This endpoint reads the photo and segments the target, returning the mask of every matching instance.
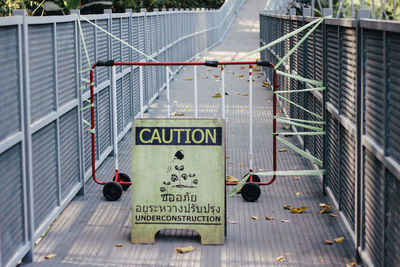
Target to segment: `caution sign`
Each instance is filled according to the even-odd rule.
[[[132,194],[132,243],[155,243],[155,233],[163,229],[194,229],[201,235],[201,244],[223,244],[225,233],[225,120],[160,120],[138,119],[133,121],[133,160],[132,167],[133,171]]]

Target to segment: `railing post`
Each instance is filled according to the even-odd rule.
[[[28,26],[26,20],[26,10],[13,10],[13,16],[23,16],[23,23],[21,26],[22,63],[23,87],[23,112],[24,122],[22,126],[22,129],[24,133],[24,139],[22,148],[22,152],[24,163],[25,178],[23,182],[24,186],[24,198],[25,242],[29,244],[29,250],[22,260],[25,262],[33,262],[34,254],[34,242],[33,238],[35,230],[34,221],[34,203],[32,157],[31,121],[30,94],[30,84],[29,61]]]
[[[370,14],[368,9],[359,9],[357,12],[356,33],[357,55],[357,82],[356,103],[356,151],[356,170],[355,193],[355,235],[357,254],[358,259],[361,251],[364,249],[363,244],[363,233],[362,233],[364,217],[364,199],[363,162],[362,157],[363,157],[361,140],[363,133],[363,118],[362,113],[364,112],[363,105],[363,100],[364,96],[363,91],[364,86],[363,81],[364,75],[362,66],[363,64],[363,33],[360,27],[360,20],[364,18],[369,18]]]

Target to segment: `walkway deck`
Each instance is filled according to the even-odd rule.
[[[237,221],[237,224],[227,224],[226,244],[221,246],[201,246],[196,232],[175,230],[162,231],[158,236],[154,245],[135,245],[130,243],[130,188],[117,203],[105,201],[102,194],[102,187],[90,181],[86,188],[86,196],[76,197],[58,218],[42,241],[35,247],[35,263],[25,265],[32,266],[241,266],[344,266],[354,260],[352,243],[345,231],[339,218],[319,213],[319,203],[329,203],[329,199],[322,194],[322,186],[318,177],[280,177],[273,185],[261,187],[262,193],[258,201],[254,203],[244,202],[240,195],[227,199],[227,220]],[[228,96],[226,96],[227,110],[227,174],[242,178],[248,169],[248,96],[242,95],[248,91],[247,70],[237,66],[227,68],[226,79]],[[249,0],[239,13],[237,18],[223,43],[210,51],[203,59],[229,60],[258,47],[258,11],[264,7],[264,1]],[[272,170],[272,93],[261,85],[264,78],[260,71],[254,74],[254,105],[255,169]],[[220,117],[220,99],[211,97],[219,90],[221,82],[212,75],[219,75],[219,69],[198,68],[200,117]],[[174,104],[172,111],[184,114],[184,118],[193,117],[193,82],[184,79],[193,77],[192,67],[182,69],[171,84],[171,99]],[[289,150],[279,154],[278,170],[311,169],[311,163]],[[121,171],[131,173],[131,137],[129,133],[121,142],[120,147]],[[164,94],[151,107],[146,117],[164,117],[166,113],[166,100]],[[113,173],[113,164],[111,156],[100,168],[98,177],[111,177]],[[308,206],[307,211],[302,214],[292,214],[283,208],[287,203],[295,207]],[[174,248],[190,245],[195,246],[195,251],[187,254],[177,254]],[[343,236],[347,239],[342,244],[325,245],[324,241]],[[55,258],[46,261],[45,256],[53,253],[57,254]],[[280,255],[286,259],[282,262],[275,261]],[[265,216],[275,217],[272,221],[265,220]],[[250,216],[258,216],[260,220],[253,220]],[[244,73],[244,79],[237,76]],[[116,247],[117,243],[124,246]]]

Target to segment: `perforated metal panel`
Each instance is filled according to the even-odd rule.
[[[32,136],[32,162],[34,198],[34,225],[36,230],[46,218],[47,216],[57,205],[58,186],[57,181],[58,177],[57,160],[56,131],[56,126],[54,122],[41,129]]]
[[[400,205],[400,183],[399,178],[389,172],[387,174],[388,187],[387,185],[386,211],[386,219],[387,221],[385,227],[385,238],[386,242],[385,247],[385,259],[384,266],[396,266],[400,261],[400,255],[398,252],[400,249],[400,245],[398,241],[400,238],[400,209],[398,208]]]
[[[366,150],[365,159],[365,171],[364,175],[365,183],[365,223],[364,227],[365,231],[365,247],[373,262],[377,266],[381,266],[382,254],[382,239],[384,222],[380,219],[384,217],[384,205],[383,207],[384,198],[383,191],[384,193],[385,180],[382,165],[373,154]]]
[[[62,23],[56,24],[57,36],[56,40],[57,46],[57,70],[58,100],[59,106],[61,106],[77,98],[76,87],[76,78],[77,74],[76,69],[76,63],[77,65],[75,54],[76,47],[75,46],[76,43],[75,38],[75,28],[73,22],[66,23]]]
[[[10,259],[18,248],[24,244],[25,235],[24,222],[24,214],[22,180],[23,182],[22,171],[23,167],[22,162],[22,147],[20,143],[0,154],[0,174],[2,185],[0,188],[0,214],[2,214],[0,217],[1,242],[0,251],[2,258],[1,266],[4,266]]]
[[[388,142],[388,147],[389,155],[393,157],[398,162],[400,162],[400,111],[399,107],[400,99],[400,38],[397,33],[388,35],[389,41],[388,50],[388,64],[390,67],[388,71],[390,82],[388,85],[389,97],[388,99],[389,103],[389,124],[388,131],[389,135]]]
[[[98,148],[101,155],[107,148],[111,146],[111,125],[110,116],[111,112],[110,105],[110,87],[107,87],[100,92],[99,91],[98,98],[98,106],[97,104],[98,112],[98,123],[96,124],[98,127],[97,131],[99,140],[99,144]]]
[[[327,58],[327,66],[329,70],[327,74],[327,83],[328,101],[333,104],[336,109],[339,110],[339,70],[342,66],[339,63],[339,45],[338,30],[338,26],[332,26],[328,25],[327,28],[327,51],[329,55]]]
[[[364,88],[366,97],[365,108],[365,126],[366,134],[372,138],[377,144],[381,145],[384,137],[384,121],[383,117],[384,111],[384,80],[382,76],[383,74],[383,45],[382,32],[369,30],[364,32],[365,36],[364,46],[365,60],[364,68],[365,74],[365,84]]]
[[[53,46],[54,42],[53,35],[53,25],[30,25],[28,30],[29,32],[29,61],[30,83],[31,116],[33,122],[38,120],[47,115],[55,109],[55,92],[54,69],[54,55]]]
[[[130,32],[129,23],[129,18],[122,18],[121,38],[124,41],[128,43],[130,43],[129,36],[129,30]],[[127,62],[131,61],[130,58],[130,53],[131,49],[127,46],[123,44],[121,44],[122,48],[122,61]],[[129,66],[123,66],[124,69],[129,68]]]
[[[328,147],[328,155],[327,162],[328,170],[327,175],[328,181],[328,185],[331,189],[337,199],[339,199],[339,167],[340,169],[339,162],[339,125],[337,120],[330,114],[328,114],[327,125]]]
[[[20,120],[21,122],[20,105],[19,64],[18,37],[17,26],[0,27],[0,57],[3,63],[0,66],[0,126],[0,140],[4,140],[8,136],[20,131]]]
[[[60,172],[61,190],[61,194],[62,200],[71,192],[72,188],[78,184],[80,180],[79,159],[79,145],[78,116],[78,112],[77,108],[75,108],[59,118],[60,142]]]
[[[139,41],[138,24],[138,17],[132,17],[132,44],[136,49],[140,49],[139,45],[140,39]],[[135,51],[132,51],[132,61],[134,62],[138,62],[139,60],[139,53]]]
[[[97,60],[108,60],[110,55],[109,43],[108,39],[109,37],[105,33],[98,29],[96,29],[96,34],[97,36],[95,46],[96,44],[96,56]],[[103,68],[96,68],[97,76],[97,85],[99,85],[103,82],[110,79],[110,73],[109,68]],[[109,31],[108,26],[108,20],[97,20],[96,23],[98,26],[108,31]]]
[[[117,39],[113,38],[112,39],[112,59],[119,62],[122,61],[122,54],[121,43]],[[112,29],[111,31],[113,35],[120,39],[122,38],[121,29],[121,19],[119,18],[116,18],[112,19]],[[122,70],[122,66],[117,66],[116,68],[116,72],[121,72]]]

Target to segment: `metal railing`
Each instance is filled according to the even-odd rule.
[[[2,61],[0,68],[0,171],[2,186],[0,190],[0,266],[15,266],[21,258],[32,262],[34,244],[60,213],[77,194],[83,194],[85,182],[91,176],[90,133],[83,122],[90,120],[90,109],[84,109],[90,90],[79,90],[89,77],[87,72],[78,73],[89,67],[86,57],[76,15],[49,17],[26,17],[24,11],[16,11],[13,17],[0,18],[0,54]],[[187,61],[220,42],[227,31],[237,11],[246,0],[229,0],[218,10],[166,10],[151,12],[113,14],[107,10],[104,15],[86,15],[87,19],[158,61]],[[99,149],[96,158],[98,167],[112,151],[111,92],[111,71],[104,68],[95,71],[95,94],[96,144]],[[118,141],[130,130],[132,119],[139,114],[139,70],[137,66],[119,66],[116,71],[118,114]],[[147,61],[144,56],[124,45],[82,19],[81,24],[89,60],[93,63],[99,60]],[[159,68],[151,67],[144,70],[144,110],[149,107],[166,85],[166,78]],[[178,70],[176,66],[172,71],[171,79]]]
[[[300,139],[305,149],[316,155],[326,163],[326,175],[322,178],[324,190],[333,201],[364,263],[369,266],[392,266],[397,264],[400,247],[398,240],[400,231],[398,206],[400,202],[400,117],[398,106],[400,102],[400,53],[400,23],[369,19],[369,10],[357,10],[358,19],[325,19],[324,23],[310,36],[288,60],[281,70],[308,78],[322,81],[327,89],[324,93],[310,92],[286,95],[290,100],[313,111],[323,112],[327,122],[325,139],[317,136],[305,136]],[[261,28],[260,33],[261,45],[266,44],[294,30],[315,19],[314,17],[300,16],[274,15],[261,12],[260,17]],[[277,62],[304,36],[301,34],[261,52],[261,59]],[[285,90],[295,90],[306,88],[308,84],[280,76],[278,83]],[[307,114],[300,109],[282,103],[287,115],[294,118],[307,119]],[[266,74],[271,77],[270,69],[265,69]],[[326,14],[331,14],[332,10],[325,10]],[[303,132],[307,129],[296,129]]]

